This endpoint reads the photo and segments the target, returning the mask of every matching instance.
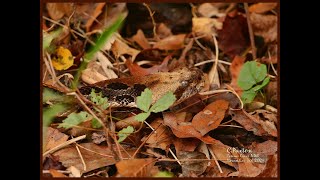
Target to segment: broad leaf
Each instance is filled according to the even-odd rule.
[[[155,103],[150,109],[151,112],[155,112],[155,113],[164,111],[170,107],[176,100],[176,99],[175,95],[171,92],[166,93],[164,96],[163,96],[156,102]]]
[[[257,85],[252,88],[253,91],[257,91],[261,89],[266,86],[269,82],[270,81],[270,77],[266,77],[268,78],[265,78],[261,84]]]
[[[245,103],[251,103],[254,99],[257,94],[257,91],[253,91],[251,88],[250,90],[244,91],[241,96],[241,98],[243,102],[243,103],[247,104]]]
[[[141,113],[135,116],[135,120],[140,121],[138,122],[143,122],[144,121],[150,116],[150,112],[145,112],[147,113]]]
[[[124,128],[118,132],[118,136],[119,136],[118,142],[121,142],[127,138],[130,134],[134,132],[134,128],[131,126],[126,127],[128,128]]]
[[[77,125],[87,120],[92,117],[91,115],[84,111],[83,111],[79,113],[71,113],[67,118],[63,120],[63,124],[62,122],[58,127],[59,128],[63,127],[63,128],[67,129]]]
[[[254,61],[249,61],[244,64],[241,70],[238,78],[238,82],[237,82],[240,88],[242,88],[242,90],[247,90],[249,89],[254,85],[262,81],[266,77],[267,73],[267,69],[265,64],[261,64]]]
[[[92,127],[97,129],[102,127],[101,123],[96,119],[95,118],[91,121],[91,125]]]
[[[94,89],[93,88],[90,94],[91,100],[91,101],[95,103],[95,104],[99,106],[103,109],[107,109],[109,106],[108,99],[106,97],[102,97],[102,93],[101,92],[97,93],[96,94]]]
[[[146,88],[141,94],[141,95],[137,97],[137,107],[142,110],[146,112],[148,112],[150,106],[152,101],[152,93],[150,89]]]
[[[174,174],[172,172],[166,171],[159,171],[158,173],[153,176],[154,177],[174,177]]]

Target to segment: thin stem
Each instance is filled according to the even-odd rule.
[[[248,8],[248,3],[244,3],[244,6],[246,13],[248,26],[250,39],[252,50],[253,59],[254,59],[258,58],[256,56],[256,48],[254,40],[254,36],[252,27],[250,18],[250,14]]]
[[[75,142],[83,139],[86,138],[86,135],[81,135],[83,136],[80,136],[76,138],[71,139],[61,144],[60,144],[49,150],[44,153],[43,152],[43,157],[60,149]]]
[[[157,41],[159,38],[156,32],[156,23],[153,17],[153,16],[155,12],[152,12],[152,11],[148,5],[149,4],[144,3],[143,4],[147,9],[149,13],[150,17],[152,21],[153,27],[153,29],[154,37]]]

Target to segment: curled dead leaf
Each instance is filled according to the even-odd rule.
[[[159,41],[154,44],[153,48],[157,48],[163,50],[178,50],[183,48],[184,46],[184,42],[186,35],[187,34],[181,34],[177,35],[173,35],[165,38]]]
[[[163,126],[163,120],[161,119],[155,119],[150,125],[154,128],[156,132],[155,132],[147,139],[146,143],[147,143],[149,147],[158,148],[165,150],[169,149],[168,148],[172,143],[173,138],[172,133],[164,124]]]
[[[142,30],[140,28],[137,32],[132,38],[136,43],[144,49],[148,49],[151,48],[151,47]]]
[[[121,40],[120,39],[116,39],[112,45],[112,51],[117,58],[118,58],[122,55],[126,54],[131,55],[131,59],[134,61],[136,56],[138,55],[140,51],[130,47],[125,43]]]
[[[49,150],[67,141],[69,137],[69,136],[65,134],[60,132],[59,130],[49,127],[48,127],[46,131],[45,140],[44,142],[45,146],[44,152]]]
[[[116,163],[116,165],[118,172],[118,177],[150,177],[151,175],[150,171],[153,167],[155,162],[157,162],[152,158],[146,158],[142,159],[136,159],[122,160]]]
[[[269,11],[272,10],[277,7],[277,3],[257,3],[252,5],[248,8],[249,12],[256,13],[264,13]]]
[[[177,154],[178,159],[184,160],[185,161],[181,161],[182,173],[182,177],[197,177],[205,171],[208,165],[208,161],[205,160],[206,158],[205,154],[196,151],[194,152],[179,151]]]

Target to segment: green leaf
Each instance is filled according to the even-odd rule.
[[[255,61],[249,61],[245,63],[241,69],[237,82],[239,86],[242,90],[247,90],[251,88],[254,85],[262,81],[266,77],[267,73],[267,68],[265,64],[258,63]]]
[[[153,176],[154,177],[174,177],[174,174],[172,172],[166,171],[159,171],[158,173]]]
[[[71,113],[67,118],[63,120],[63,124],[62,122],[58,127],[59,128],[64,127],[62,128],[68,129],[81,123],[87,120],[92,117],[91,115],[84,111],[79,112],[81,113]]]
[[[57,38],[61,33],[62,32],[62,28],[58,28],[57,30],[53,31],[49,32],[51,33],[43,32],[43,50],[47,50],[45,49],[49,48],[50,45],[53,39]]]
[[[257,94],[257,91],[253,91],[251,88],[250,90],[244,91],[242,94],[241,98],[243,102],[243,103],[247,104],[245,103],[251,103],[254,99]]]
[[[270,77],[266,77],[268,78],[265,78],[261,84],[257,85],[252,88],[253,91],[258,91],[264,87],[269,83],[270,79]]]
[[[171,92],[168,92],[163,96],[156,102],[155,103],[150,109],[149,111],[157,113],[157,112],[161,112],[169,108],[176,100],[176,99],[175,95]]]
[[[62,101],[64,97],[64,96],[57,92],[53,90],[48,88],[44,88],[43,91],[43,96],[42,100],[44,104],[45,103],[49,101],[51,102]]]
[[[56,116],[58,114],[64,112],[69,108],[68,105],[60,103],[56,103],[58,104],[55,104],[47,108],[44,108],[43,111],[43,126],[46,127],[50,125]]]
[[[131,126],[127,126],[129,127],[124,128],[118,132],[119,139],[118,140],[119,143],[126,139],[130,134],[134,132],[134,128]]]
[[[135,120],[140,121],[138,122],[143,122],[144,121],[150,116],[150,112],[145,112],[147,113],[141,113],[135,116]]]
[[[102,93],[100,91],[99,93],[95,93],[95,89],[92,89],[91,94],[90,92],[91,101],[95,103],[95,104],[99,106],[103,109],[107,109],[109,106],[108,99],[106,97],[102,97]]]
[[[94,128],[98,129],[102,127],[101,123],[96,119],[95,118],[91,121],[91,125],[93,129]]]
[[[137,107],[142,110],[146,112],[148,112],[150,106],[152,102],[152,93],[150,89],[146,88],[141,94],[141,95],[137,97]]]
[[[103,32],[100,37],[99,37],[95,43],[95,46],[92,46],[89,50],[84,56],[84,60],[81,64],[76,73],[74,77],[74,79],[72,83],[72,88],[75,89],[78,85],[79,79],[82,71],[87,68],[88,63],[92,60],[95,53],[99,51],[111,36],[111,35],[119,29],[124,19],[124,17],[123,16],[119,16],[119,17],[114,24],[113,23],[110,27],[103,31]]]

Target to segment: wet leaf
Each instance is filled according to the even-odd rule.
[[[150,158],[146,158],[142,159],[135,159],[123,160],[116,163],[116,165],[119,175],[119,177],[149,177],[151,176],[150,171],[154,165],[155,161],[154,159]]]
[[[70,50],[67,49],[61,46],[57,48],[55,58],[52,58],[52,63],[53,67],[57,70],[65,70],[69,68],[73,65],[74,59],[70,51]]]
[[[213,102],[204,108],[202,111],[195,115],[193,119],[192,120],[192,124],[195,129],[200,132],[202,136],[206,134],[210,131],[216,128],[220,125],[220,123],[224,118],[227,108],[228,110],[229,104],[227,101],[223,100],[218,100],[214,102]]]
[[[183,48],[184,46],[184,41],[186,34],[180,34],[178,35],[173,35],[165,38],[159,41],[154,44],[153,48],[157,48],[163,50],[178,50]]]

